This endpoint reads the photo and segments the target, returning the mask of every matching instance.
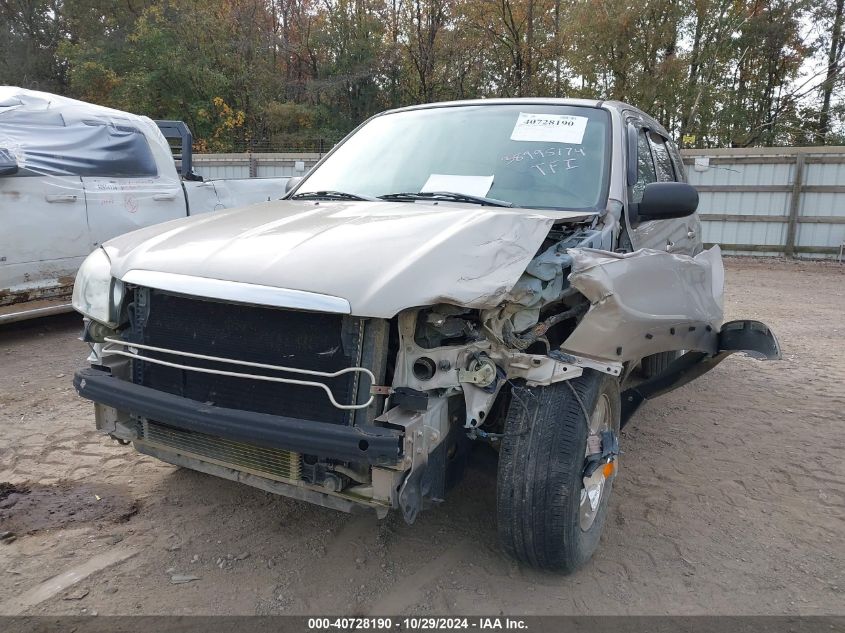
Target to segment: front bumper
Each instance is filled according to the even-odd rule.
[[[399,430],[373,426],[355,426],[328,423],[218,407],[159,391],[120,379],[103,370],[90,368],[77,371],[74,377],[74,386],[81,397],[145,418],[157,421],[179,429],[201,433],[236,441],[346,461],[383,466],[396,464],[402,456],[403,433]]]

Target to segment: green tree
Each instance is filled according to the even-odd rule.
[[[304,145],[316,136],[335,139],[380,109],[427,101],[498,96],[564,96],[625,100],[655,115],[678,138],[698,147],[841,141],[845,124],[843,0],[546,0],[116,0],[3,0],[0,4],[0,81],[53,91],[155,117],[186,119],[204,148],[224,150]]]

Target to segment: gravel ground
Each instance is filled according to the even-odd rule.
[[[559,614],[845,614],[845,297],[845,265],[728,258],[727,318],[755,318],[767,322],[779,336],[785,359],[767,364],[736,355],[699,380],[646,405],[622,434],[622,465],[601,547],[591,563],[567,578],[524,568],[508,559],[497,547],[495,529],[495,460],[479,452],[466,479],[439,508],[423,513],[412,527],[393,514],[381,522],[370,516],[348,516],[154,461],[95,433],[91,406],[77,397],[71,386],[72,371],[85,365],[86,347],[77,340],[79,318],[69,315],[0,328],[0,528],[16,535],[0,542],[0,614],[324,614],[328,613]]]

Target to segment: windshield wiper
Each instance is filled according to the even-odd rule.
[[[505,207],[513,207],[514,203],[496,199],[454,192],[440,191],[434,192],[408,192],[387,194],[378,196],[379,199],[390,201],[438,200],[473,203],[486,206]]]
[[[307,200],[353,200],[357,201],[372,200],[374,199],[356,194],[338,191],[324,190],[325,191],[304,192],[293,195],[290,199]]]

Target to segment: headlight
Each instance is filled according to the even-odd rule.
[[[122,282],[111,277],[111,262],[103,249],[98,248],[86,258],[78,271],[73,291],[72,302],[73,308],[84,315],[107,326],[116,327],[119,323],[119,315],[124,292]]]

